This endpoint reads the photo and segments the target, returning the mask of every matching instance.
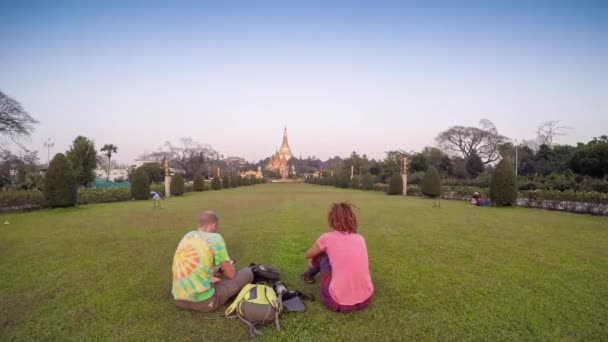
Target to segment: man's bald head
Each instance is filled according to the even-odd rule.
[[[213,211],[207,210],[202,213],[199,218],[199,221],[198,228],[208,232],[213,232],[216,230],[217,226],[219,220],[217,215]]]

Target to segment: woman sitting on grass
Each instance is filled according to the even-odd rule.
[[[306,253],[306,257],[310,260],[310,267],[301,277],[308,283],[314,283],[314,276],[320,272],[322,301],[329,310],[340,312],[350,312],[363,309],[370,304],[374,288],[370,275],[368,257],[365,239],[357,233],[357,219],[350,204],[344,202],[332,205],[328,218],[328,222],[333,231],[322,234]]]

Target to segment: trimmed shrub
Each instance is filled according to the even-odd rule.
[[[350,182],[349,178],[345,175],[341,174],[337,175],[335,181],[335,186],[339,188],[349,188],[350,186]]]
[[[62,207],[75,206],[77,199],[77,186],[74,174],[68,160],[65,155],[58,152],[50,163],[49,167],[45,176],[44,193],[47,204],[52,207]]]
[[[358,176],[353,176],[353,178],[351,180],[351,188],[356,190],[361,188],[360,183],[360,177]]]
[[[222,188],[226,189],[230,188],[230,180],[228,176],[224,176],[222,180]]]
[[[136,200],[145,200],[149,198],[150,194],[150,184],[147,172],[142,167],[138,167],[133,175],[131,183],[131,197]]]
[[[403,180],[401,174],[396,173],[391,177],[387,194],[390,195],[402,195],[403,193]]]
[[[373,186],[372,190],[376,191],[387,192],[388,188],[388,185],[383,183],[375,183]]]
[[[82,204],[100,203],[115,202],[127,201],[131,199],[131,193],[129,188],[114,187],[112,188],[79,188],[77,194],[77,204],[81,205]]]
[[[517,189],[515,172],[509,161],[503,158],[497,165],[493,175],[490,186],[490,198],[494,206],[508,206],[516,204],[517,196]]]
[[[239,181],[240,176],[236,175],[232,175],[230,178],[230,186],[233,188],[235,188],[239,186]]]
[[[423,195],[434,197],[440,196],[441,192],[441,183],[439,174],[437,170],[434,166],[429,166],[424,176],[421,187],[421,191]]]
[[[204,191],[204,179],[201,173],[200,173],[196,175],[193,182],[193,190],[196,191]]]
[[[372,190],[374,185],[374,176],[368,173],[366,173],[362,178],[360,188],[362,190]]]
[[[214,190],[218,190],[222,189],[222,182],[219,177],[217,175],[213,177],[211,184],[211,188]]]
[[[45,197],[42,191],[35,190],[28,191],[0,191],[0,212],[5,211],[14,211],[34,209],[38,209],[44,207],[46,203]]]
[[[184,179],[182,175],[178,173],[175,173],[171,179],[170,185],[170,189],[171,195],[178,196],[184,195],[185,189]]]

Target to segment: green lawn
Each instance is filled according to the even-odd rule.
[[[307,312],[282,314],[283,332],[277,333],[272,325],[264,326],[265,340],[347,341],[358,340],[606,340],[608,336],[608,218],[517,208],[502,209],[470,207],[465,202],[442,201],[441,208],[434,208],[432,200],[386,196],[380,193],[345,190],[302,184],[270,184],[213,192],[191,193],[164,201],[164,209],[153,210],[151,201],[92,205],[1,216],[0,221],[9,220],[11,225],[0,225],[0,340],[245,340],[249,337],[243,324],[234,320],[203,320],[203,315],[174,308],[170,292],[172,256],[181,237],[195,226],[199,211],[210,208],[220,214],[220,230],[238,267],[253,261],[279,266],[289,287],[318,294],[318,284],[305,285],[297,277],[307,266],[302,254],[326,228],[325,215],[331,201],[349,200],[359,207],[360,231],[367,239],[373,281],[376,288],[375,299],[367,310],[347,315],[328,312],[319,302],[309,303]]]

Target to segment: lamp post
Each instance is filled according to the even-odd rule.
[[[50,136],[47,141],[44,143],[44,147],[48,148],[47,149],[47,168],[50,163],[50,150],[54,145],[56,143],[52,142],[51,143]]]
[[[519,140],[515,139],[515,169],[516,179],[518,175],[518,141]]]

